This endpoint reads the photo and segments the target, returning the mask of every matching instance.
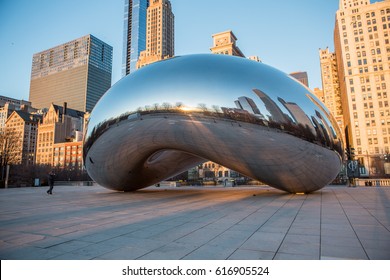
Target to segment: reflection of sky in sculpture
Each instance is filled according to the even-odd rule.
[[[155,72],[152,80],[148,75],[142,74],[149,69],[142,69],[124,78],[133,80],[131,89],[127,87],[127,83],[122,80],[113,86],[117,91],[122,93],[120,100],[114,95],[104,96],[95,108],[91,120],[91,125],[93,126],[112,117],[112,112],[118,115],[128,112],[136,112],[141,106],[144,110],[146,106],[154,107],[152,105],[167,103],[174,105],[179,102],[189,108],[198,108],[200,104],[205,104],[209,110],[213,110],[213,106],[232,108],[237,108],[234,101],[243,96],[250,98],[254,101],[263,116],[271,116],[265,105],[252,89],[258,89],[270,96],[282,112],[294,120],[289,111],[277,98],[281,98],[287,102],[297,103],[303,111],[315,117],[315,111],[319,108],[312,102],[308,102],[308,95],[320,105],[320,101],[303,86],[286,74],[264,64],[240,58],[233,57],[232,60],[241,60],[244,63],[232,65],[231,60],[225,60],[220,55],[193,55],[189,64],[187,55],[185,64],[182,57],[178,57],[162,62],[158,62],[153,65]],[[100,102],[110,105],[110,109],[99,107]],[[219,83],[221,79],[225,80],[224,84]],[[161,64],[165,67],[160,72]]]

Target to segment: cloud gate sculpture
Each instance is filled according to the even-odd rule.
[[[104,187],[120,191],[131,191],[147,187],[185,171],[208,160],[218,163],[247,176],[261,181],[275,188],[293,193],[315,191],[323,187],[336,177],[341,168],[343,147],[337,125],[327,109],[307,88],[288,75],[267,65],[242,58],[220,55],[205,54],[181,56],[155,63],[141,69],[117,82],[101,99],[92,111],[84,141],[84,164],[91,178]]]

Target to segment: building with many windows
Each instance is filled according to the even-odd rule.
[[[15,107],[19,108],[24,105],[30,106],[31,108],[31,102],[28,101],[11,98],[12,97],[2,96],[0,94],[0,107],[4,106],[6,104],[14,105]]]
[[[344,120],[344,116],[342,106],[338,72],[337,62],[335,53],[330,52],[328,47],[325,50],[319,49],[321,72],[322,82],[323,91],[322,92],[322,100],[326,106],[330,111],[334,117],[341,131],[343,137],[344,143],[345,141]]]
[[[37,149],[36,156],[36,164],[52,165],[56,165],[55,156],[55,145],[59,143],[70,142],[78,142],[82,141],[84,117],[84,112],[79,111],[68,108],[65,102],[64,105],[60,106],[52,104],[43,117],[42,123],[39,124],[38,129]],[[58,161],[63,162],[60,160],[56,160]]]
[[[137,63],[137,69],[157,61],[169,58],[174,56],[174,13],[173,15],[171,4],[169,0],[150,0],[148,9],[147,7],[146,49],[140,53],[139,59]]]
[[[31,114],[25,111],[13,111],[6,122],[5,135],[2,145],[2,153],[6,153],[7,164],[17,164],[30,165],[34,163],[36,149],[37,129],[41,116],[35,114]]]
[[[135,71],[140,52],[146,50],[146,29],[147,9],[149,5],[149,0],[125,0],[124,15],[124,23],[123,46],[122,69],[122,76],[125,76]]]
[[[13,111],[17,111],[21,110],[30,113],[35,113],[38,111],[37,110],[31,107],[31,102],[26,101],[24,100],[20,100],[4,96],[0,96],[0,134],[5,132],[5,124],[7,120],[12,113]]]
[[[91,111],[100,98],[111,86],[112,60],[112,47],[102,41],[91,35],[85,36],[58,46],[35,54],[33,56],[29,100],[34,108],[48,108],[51,103],[60,104],[67,102],[70,108],[81,111]]]
[[[53,145],[53,166],[61,168],[65,167],[69,169],[76,168],[80,170],[82,168],[83,164],[82,152],[83,148],[83,141],[77,141],[75,142],[67,142],[57,143]]]
[[[365,168],[361,168],[364,176],[383,176],[383,162],[390,152],[390,94],[389,90],[390,80],[390,0],[372,3],[368,0],[340,0],[340,6],[337,12],[334,36],[338,76],[346,136],[347,146],[355,149],[355,156]]]

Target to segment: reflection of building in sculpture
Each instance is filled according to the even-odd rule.
[[[338,69],[338,73],[346,133],[347,146],[355,148],[355,155],[360,162],[364,164],[366,170],[361,170],[365,176],[369,175],[379,176],[383,173],[383,162],[384,154],[390,154],[390,96],[389,92],[390,76],[388,57],[390,53],[389,30],[390,0],[372,3],[368,0],[356,1],[340,0],[340,5],[336,15],[335,31],[334,35],[335,51]],[[381,168],[374,163],[378,161],[382,161]]]
[[[253,90],[263,102],[264,103],[267,110],[270,114],[269,119],[271,121],[279,123],[289,123],[290,119],[282,112],[277,104],[266,94],[262,91],[258,89]]]
[[[338,139],[337,134],[341,135],[340,132],[338,134],[333,127],[329,126],[328,121],[327,123],[326,119],[330,120],[330,116],[328,112],[323,110],[322,112],[326,117],[323,116],[320,112],[316,110],[315,112],[316,116],[320,121],[320,122],[324,124],[320,127],[323,127],[325,135],[329,136],[327,137],[331,143],[334,143],[334,139]],[[305,95],[315,104],[319,107],[317,108],[322,108],[320,103],[310,95],[309,94]],[[317,124],[319,123],[314,120],[314,117],[312,117],[313,123]],[[337,145],[341,145],[341,143],[337,143]],[[337,127],[336,129],[339,130]],[[332,139],[328,138],[331,137]]]
[[[294,73],[290,73],[290,76],[294,77],[296,79],[304,85],[308,87],[309,87],[308,77],[307,72],[292,72]]]
[[[261,113],[254,101],[251,98],[243,96],[241,97],[239,97],[238,100],[235,101],[235,103],[238,109],[246,110],[248,112],[255,115],[256,116],[261,118],[264,119],[264,117]]]
[[[281,98],[279,97],[278,99],[283,105],[290,113],[292,117],[296,124],[302,124],[303,126],[307,126],[314,134],[315,130],[312,123],[309,118],[303,110],[295,103],[291,102],[287,102]]]
[[[174,13],[173,15],[171,4],[169,0],[149,0],[150,5],[147,9],[146,50],[141,51],[139,59],[137,63],[137,69],[157,61],[169,58],[174,56]]]
[[[88,35],[33,55],[31,79],[29,100],[34,108],[40,109],[49,107],[51,103],[60,104],[67,102],[70,107],[80,111],[91,111],[100,98],[111,86],[112,58],[112,47],[92,35]]]
[[[78,142],[82,141],[83,117],[85,113],[68,108],[65,102],[63,107],[52,104],[44,116],[42,122],[38,127],[37,149],[36,156],[36,164],[43,164],[54,165],[54,145],[59,143],[68,142]],[[62,154],[63,158],[66,155]]]
[[[331,145],[332,141],[333,143],[332,139],[328,138],[330,137],[334,138],[336,134],[335,133],[329,126],[327,122],[324,119],[324,118],[321,113],[316,110],[315,112],[318,120],[320,120],[319,124],[324,131],[324,135],[325,135],[328,142],[328,145]]]
[[[327,47],[325,50],[319,50],[320,56],[321,71],[322,79],[323,93],[322,100],[334,117],[341,131],[344,140],[345,142],[344,119],[339,82],[336,57],[335,53],[331,53]]]
[[[213,47],[210,49],[213,54],[221,54],[237,56],[241,57],[245,57],[243,53],[241,51],[236,44],[237,39],[233,32],[230,30],[212,35],[213,41]]]
[[[124,19],[123,49],[122,66],[122,76],[125,76],[135,71],[137,62],[141,51],[145,50],[146,46],[146,30],[147,8],[149,4],[149,0],[125,0]]]
[[[41,116],[23,111],[13,111],[6,122],[4,143],[2,143],[4,152],[8,153],[7,158],[9,159],[8,164],[17,164],[30,165],[34,163],[36,148],[37,127],[40,120]]]

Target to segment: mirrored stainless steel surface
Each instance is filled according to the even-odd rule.
[[[207,160],[213,161],[276,188],[289,192],[310,192],[320,189],[334,179],[340,170],[343,147],[336,122],[322,103],[304,86],[288,75],[267,65],[242,58],[220,55],[203,54],[177,57],[147,66],[125,77],[113,86],[101,99],[91,113],[84,144],[84,162],[89,175],[102,186],[115,190],[129,191],[147,187],[180,173]]]

